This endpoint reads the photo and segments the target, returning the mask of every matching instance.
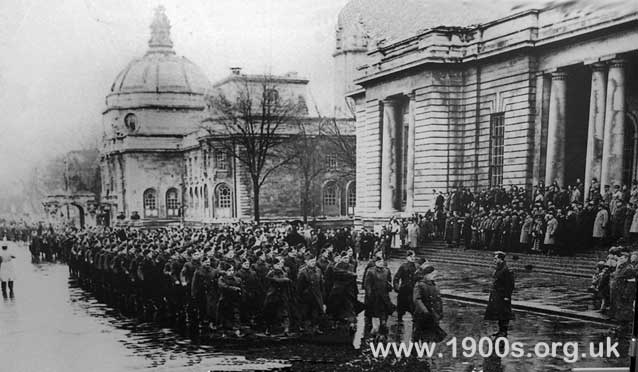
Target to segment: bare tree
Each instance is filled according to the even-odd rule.
[[[337,158],[337,160],[341,165],[334,170],[343,177],[350,177],[354,178],[356,170],[356,144],[354,130],[354,120],[340,120],[333,118],[325,119],[325,121],[321,128],[322,132],[322,136],[329,144]]]
[[[300,177],[301,183],[301,207],[304,222],[307,222],[308,215],[311,210],[313,185],[319,176],[328,172],[333,176],[344,179],[353,179],[355,175],[356,159],[356,153],[353,120],[339,120],[332,118],[319,118],[319,120],[307,121],[299,124],[299,131],[290,147],[294,154],[294,160],[291,165]],[[335,155],[338,166],[333,166],[328,163],[327,155]]]
[[[300,124],[298,133],[294,141],[289,148],[293,155],[294,160],[291,165],[301,177],[301,206],[303,218],[303,222],[307,223],[309,212],[310,214],[312,201],[311,192],[313,184],[316,178],[324,172],[328,170],[327,163],[324,161],[322,147],[325,143],[325,137],[321,128],[324,122],[319,120],[317,128],[313,128],[313,123],[306,122]]]
[[[278,92],[276,79],[268,75],[257,78],[241,75],[235,81],[231,89],[220,89],[207,97],[210,114],[210,118],[204,121],[204,127],[222,149],[245,169],[250,177],[253,197],[253,216],[256,222],[260,222],[260,190],[264,183],[273,172],[291,161],[295,155],[285,150],[285,144],[290,142],[298,133],[299,119],[308,112],[304,103],[284,96]]]

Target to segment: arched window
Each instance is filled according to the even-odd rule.
[[[155,189],[149,188],[144,192],[143,197],[144,213],[145,217],[158,217],[157,202],[157,197]]]
[[[204,185],[203,197],[204,203],[204,208],[209,208],[209,200],[208,189],[207,185]]]
[[[194,205],[194,199],[193,190],[192,188],[193,187],[189,188],[189,207],[191,207],[191,209]]]
[[[216,189],[216,199],[215,197],[216,202],[215,207],[221,209],[227,209],[231,208],[232,204],[232,197],[230,188],[225,184],[220,184]]]
[[[179,207],[178,194],[176,188],[172,188],[167,191],[166,196],[166,209],[167,217],[175,217],[179,216]]]

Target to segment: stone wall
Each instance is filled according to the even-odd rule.
[[[143,197],[144,191],[150,188],[156,189],[158,214],[157,218],[166,218],[166,193],[171,188],[175,188],[178,192],[178,199],[181,203],[181,189],[182,155],[177,153],[129,153],[120,155],[122,158],[122,167],[124,175],[124,190],[118,194],[123,195],[125,203],[124,210],[126,218],[129,218],[133,211],[137,211],[142,218],[144,218]]]

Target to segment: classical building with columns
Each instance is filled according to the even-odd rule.
[[[101,187],[98,212],[104,225],[116,222],[152,225],[179,223],[218,223],[252,218],[252,195],[247,171],[219,144],[232,138],[212,137],[203,124],[210,117],[205,96],[216,89],[231,90],[237,81],[257,84],[265,79],[271,80],[272,93],[308,104],[308,114],[299,119],[309,128],[328,118],[320,118],[308,93],[308,80],[291,73],[279,76],[249,75],[234,67],[228,77],[212,85],[199,67],[189,60],[176,54],[170,35],[170,24],[164,9],[159,7],[150,26],[151,34],[146,53],[142,57],[134,59],[117,75],[106,97],[106,107],[103,112],[103,136],[100,152]],[[351,166],[338,161],[338,157],[327,148],[318,161],[325,165],[312,182],[307,210],[310,219],[352,222],[355,198],[354,172]],[[261,188],[261,220],[297,219],[302,216],[301,176],[291,165],[274,171]],[[346,140],[354,142],[354,123],[352,119],[334,120]]]
[[[392,215],[424,212],[433,207],[433,190],[444,191],[463,186],[476,191],[496,186],[518,185],[529,189],[540,182],[569,185],[583,179],[587,187],[595,177],[604,185],[627,184],[636,178],[638,162],[638,3],[571,2],[555,3],[550,7],[512,7],[506,3],[477,1],[449,2],[434,0],[415,2],[386,2],[378,0],[351,0],[339,15],[334,59],[338,76],[344,79],[335,89],[346,98],[344,107],[349,100],[356,114],[357,152],[357,218],[365,223],[383,220]]]

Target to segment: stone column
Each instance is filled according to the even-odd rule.
[[[391,99],[387,99],[383,101],[383,119],[382,142],[381,181],[381,210],[384,212],[396,212],[397,179],[398,173],[396,167],[396,138],[397,110],[398,102]]]
[[[533,185],[537,185],[544,179],[546,167],[547,141],[548,118],[551,78],[548,74],[538,73],[536,81],[536,93],[534,131],[534,149],[533,172]]]
[[[408,95],[409,99],[408,127],[407,150],[407,160],[406,183],[407,198],[405,212],[411,214],[413,213],[414,205],[414,175],[415,171],[414,167],[415,161],[415,105],[416,107],[415,93],[413,92]]]
[[[625,107],[625,62],[622,58],[610,61],[607,84],[603,149],[601,179],[601,189],[606,185],[611,185],[613,190],[613,184],[622,184],[623,168],[623,155],[625,135],[624,127]]]
[[[589,120],[586,156],[586,161],[584,199],[586,202],[589,197],[589,192],[593,177],[600,181],[603,150],[603,141],[605,117],[605,105],[607,80],[606,71],[606,65],[602,63],[594,63],[592,67]]]
[[[566,90],[566,73],[559,71],[552,74],[548,124],[547,154],[546,163],[545,182],[547,186],[551,184],[557,179],[560,186],[564,185],[565,157]]]

